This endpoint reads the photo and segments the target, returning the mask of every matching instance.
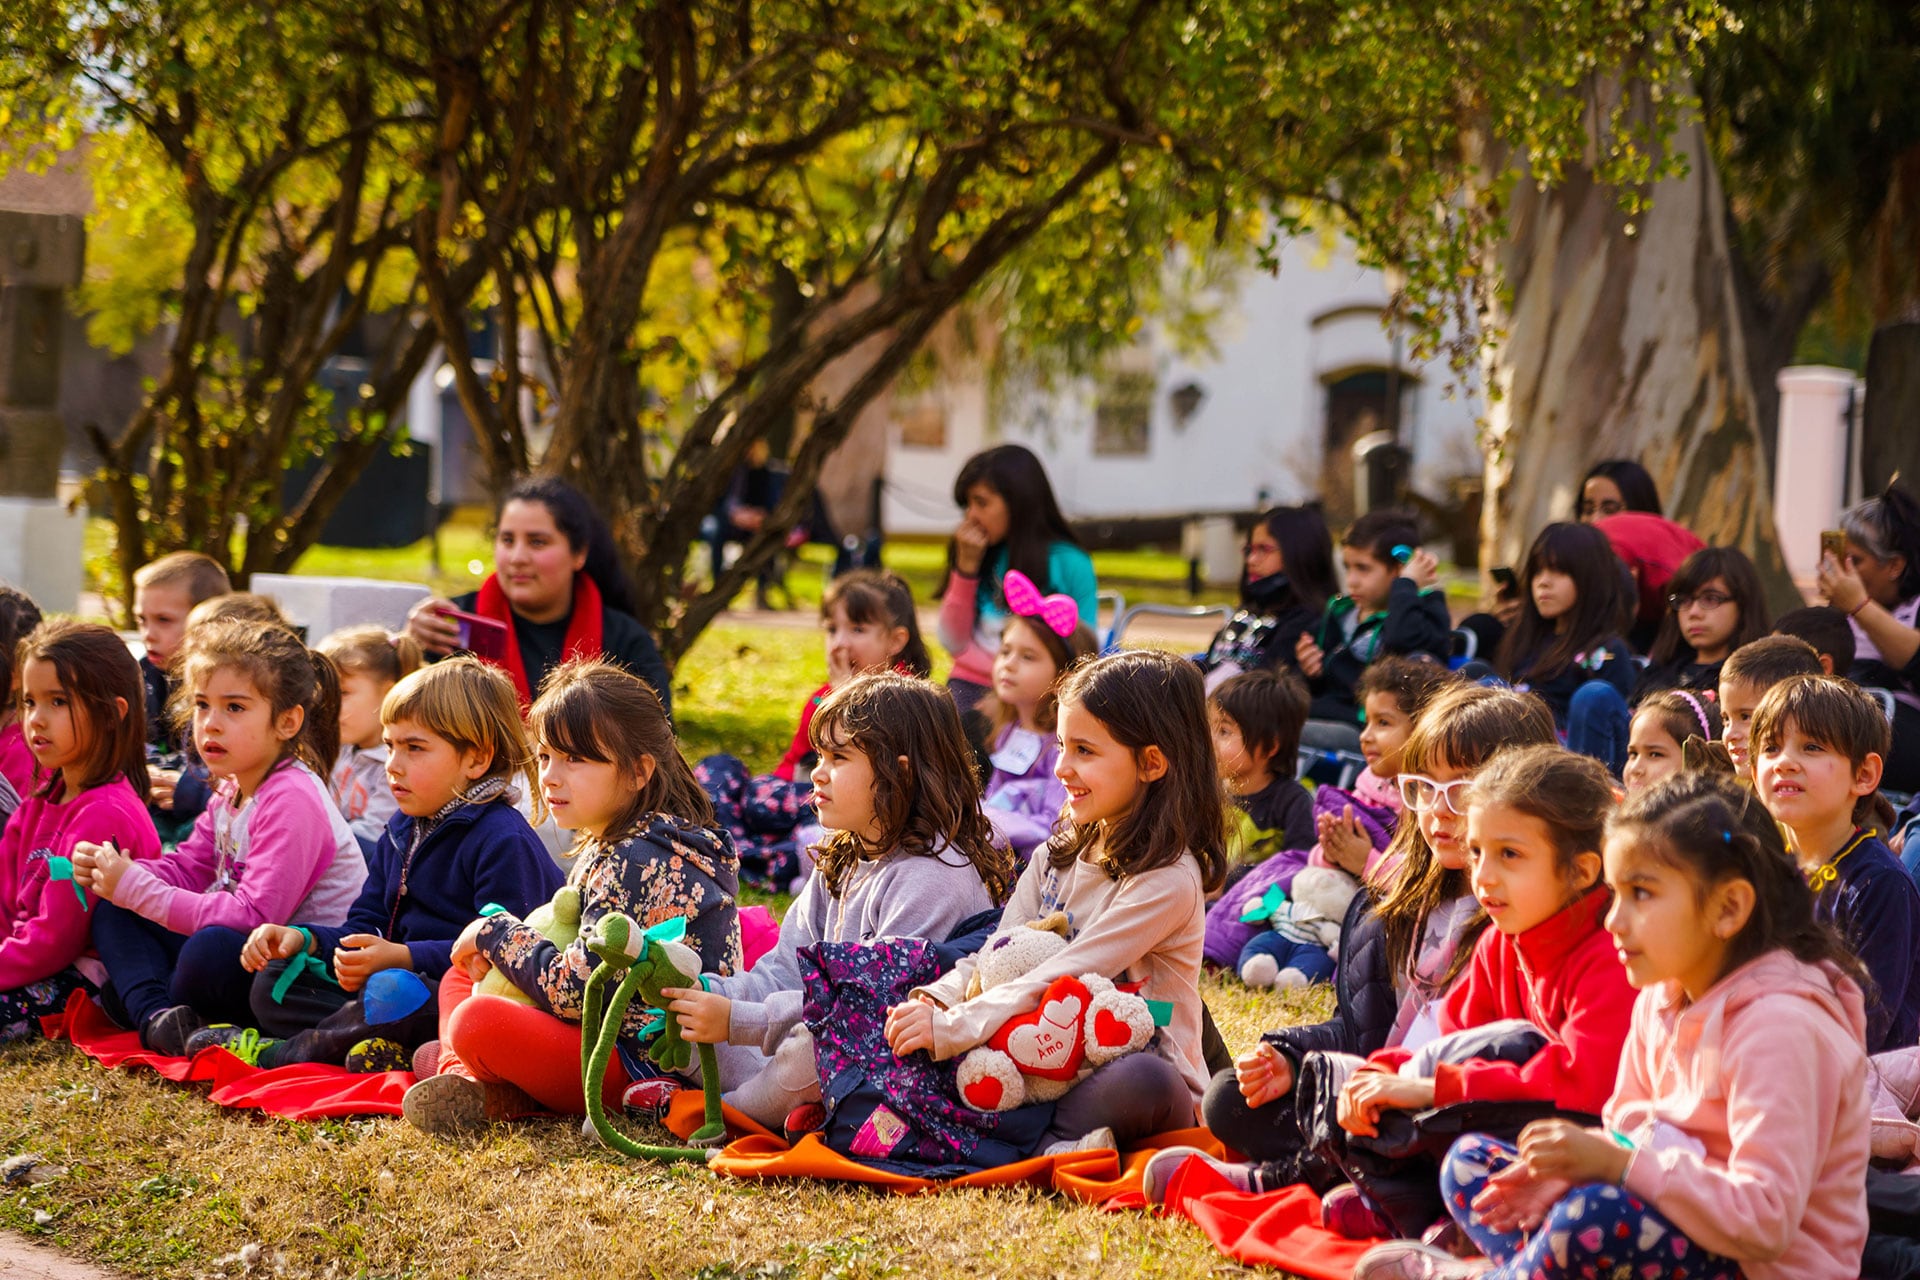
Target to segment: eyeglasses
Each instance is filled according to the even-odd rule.
[[[1471,784],[1471,780],[1464,778],[1442,783],[1422,775],[1408,773],[1399,775],[1398,784],[1404,805],[1418,814],[1438,810],[1443,804],[1446,810],[1457,815],[1465,815],[1463,793]]]
[[[1708,610],[1716,609],[1733,601],[1734,597],[1727,594],[1711,590],[1705,590],[1690,594],[1675,593],[1668,596],[1668,603],[1675,612],[1682,611],[1692,604],[1696,603]]]

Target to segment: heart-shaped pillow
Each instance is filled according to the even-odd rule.
[[[1075,1077],[1085,1060],[1085,1015],[1092,995],[1078,978],[1062,975],[1048,986],[1037,1009],[1009,1020],[989,1039],[990,1046],[1008,1054],[1024,1074],[1043,1079],[1070,1081]]]

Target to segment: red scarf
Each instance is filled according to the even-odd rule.
[[[598,657],[603,653],[603,603],[597,584],[586,573],[575,573],[573,597],[563,645],[562,661]],[[531,705],[532,692],[519,648],[512,607],[497,581],[497,575],[489,574],[478,591],[474,613],[502,622],[506,628],[506,660],[504,668],[514,682],[523,709]]]

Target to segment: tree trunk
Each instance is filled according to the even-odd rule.
[[[1672,144],[1684,150],[1690,172],[1658,186],[1631,234],[1615,190],[1597,185],[1589,172],[1570,169],[1562,185],[1543,192],[1525,178],[1514,185],[1508,231],[1495,262],[1510,293],[1509,308],[1490,317],[1502,336],[1485,360],[1486,385],[1492,389],[1485,436],[1486,498],[1482,523],[1483,565],[1519,565],[1538,530],[1553,520],[1573,519],[1579,480],[1591,463],[1609,457],[1636,458],[1660,485],[1666,513],[1713,544],[1737,545],[1755,559],[1776,608],[1799,602],[1778,549],[1772,506],[1771,461],[1762,450],[1756,381],[1773,373],[1756,367],[1730,245],[1725,197],[1697,124],[1677,130]]]
[[[1864,494],[1877,494],[1896,473],[1910,490],[1920,490],[1920,320],[1902,317],[1900,321],[1877,327],[1872,337],[1867,354],[1864,417],[1861,438],[1860,472]]]

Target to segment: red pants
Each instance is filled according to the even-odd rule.
[[[502,997],[473,993],[473,981],[457,968],[449,970],[439,989],[442,1052],[439,1069],[461,1071],[480,1081],[508,1082],[520,1087],[550,1111],[584,1116],[586,1109],[582,1085],[582,1035],[580,1025]],[[616,1054],[611,1058],[601,1088],[603,1102],[615,1109],[629,1080]]]

